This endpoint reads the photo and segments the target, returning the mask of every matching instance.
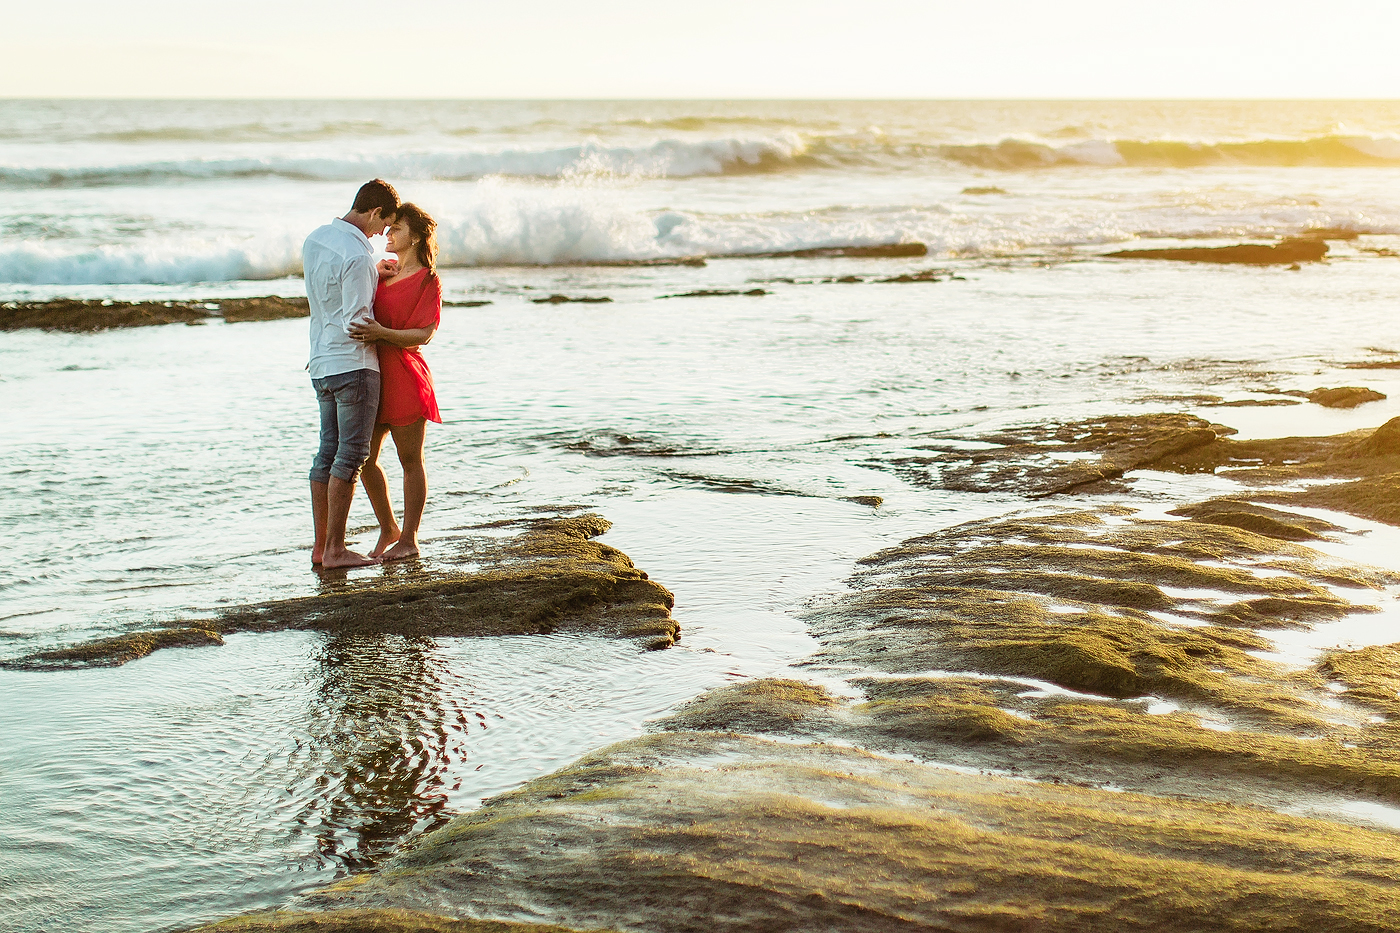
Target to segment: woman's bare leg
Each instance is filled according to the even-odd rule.
[[[426,420],[421,419],[414,424],[390,427],[403,471],[404,485],[404,505],[403,522],[396,543],[383,554],[385,561],[418,557],[418,530],[426,502],[427,482],[423,453]]]
[[[370,557],[380,557],[399,540],[400,531],[388,493],[386,476],[378,461],[384,439],[391,429],[387,424],[377,424],[373,432],[368,460],[362,469],[361,480],[380,526],[379,541],[369,553]]]

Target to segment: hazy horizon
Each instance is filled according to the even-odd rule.
[[[1378,0],[1358,0],[1322,14],[1302,0],[1181,1],[1164,10],[1100,0],[1071,0],[1053,7],[1020,0],[982,6],[890,0],[871,12],[785,1],[714,0],[702,10],[658,6],[636,0],[603,0],[584,9],[556,0],[540,0],[527,11],[427,0],[401,15],[364,0],[345,0],[333,11],[269,0],[248,0],[236,8],[155,0],[120,7],[91,0],[57,0],[13,11],[6,24],[10,51],[0,63],[0,97],[19,98],[636,100],[641,99],[769,100],[882,99],[894,100],[1389,99],[1400,96],[1400,75],[1391,46],[1400,10]]]

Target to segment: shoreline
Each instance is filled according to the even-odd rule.
[[[1008,922],[1048,930],[1182,929],[1386,930],[1400,905],[1400,826],[1358,822],[1327,802],[1349,801],[1400,814],[1399,645],[1324,650],[1301,665],[1265,660],[1272,631],[1308,631],[1379,610],[1374,602],[1400,587],[1400,569],[1362,566],[1308,547],[1348,533],[1312,513],[1321,507],[1400,525],[1400,418],[1373,430],[1331,437],[1233,441],[1216,425],[1165,415],[1004,431],[973,453],[954,444],[900,470],[938,488],[978,487],[1057,497],[1032,514],[1014,512],[914,537],[859,561],[849,592],[804,614],[822,649],[782,675],[714,689],[654,724],[652,735],[603,748],[409,841],[384,865],[298,899],[296,911],[240,917],[199,930],[455,929],[533,929],[520,919],[571,929],[779,930],[944,928],[1003,929]],[[1140,470],[1187,474],[1224,468],[1241,488],[1232,496],[1176,503],[1157,519],[1114,501],[1123,475]],[[839,674],[858,694],[847,698],[801,679],[804,667]],[[1055,457],[1064,437],[1080,438],[1079,459]]]

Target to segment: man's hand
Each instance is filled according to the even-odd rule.
[[[384,259],[379,261],[377,265],[378,273],[381,277],[388,277],[396,275],[398,270],[398,263],[397,259]]]

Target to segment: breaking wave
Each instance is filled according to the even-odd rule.
[[[0,282],[24,284],[61,285],[176,284],[274,279],[301,273],[300,243],[289,236],[272,246],[252,242],[192,243],[163,240],[91,247],[74,247],[48,241],[0,246]]]
[[[690,142],[668,140],[641,147],[610,147],[594,144],[539,150],[391,152],[345,156],[281,156],[172,160],[89,166],[0,166],[0,185],[54,187],[160,183],[184,179],[227,179],[277,176],[301,180],[355,181],[374,176],[400,179],[471,180],[491,176],[558,178],[591,175],[686,177],[771,172],[809,163],[804,143],[795,136],[764,139],[729,138]]]
[[[1010,138],[993,144],[935,146],[936,155],[960,164],[987,169],[1018,170],[1064,166],[1176,167],[1181,168],[1237,165],[1279,167],[1310,166],[1329,167],[1400,166],[1400,138],[1334,135],[1305,139],[1279,139],[1214,143],[1167,140],[1088,140],[1060,146]]]
[[[760,138],[729,137],[700,140],[665,140],[638,146],[607,146],[597,142],[545,149],[391,151],[317,155],[279,155],[153,160],[90,165],[0,165],[0,187],[74,187],[124,185],[158,185],[174,181],[248,179],[278,177],[298,180],[352,182],[375,176],[406,180],[468,181],[495,176],[550,179],[595,176],[684,178],[840,168],[906,169],[918,165],[1020,171],[1063,167],[1134,168],[1201,168],[1217,166],[1314,167],[1400,166],[1400,138],[1332,135],[1313,138],[1220,142],[1088,139],[1062,144],[1011,138],[992,143],[948,144],[870,134],[803,134],[787,132]]]
[[[956,205],[895,206],[752,214],[712,214],[675,210],[643,211],[621,205],[607,187],[547,186],[489,180],[477,186],[471,198],[439,212],[440,263],[446,267],[652,262],[697,257],[734,257],[828,249],[922,243],[932,258],[1011,256],[1028,250],[1072,248],[1121,243],[1138,237],[1239,238],[1283,236],[1322,226],[1377,233],[1400,233],[1400,212],[1268,202],[1188,207],[1176,203],[1106,212],[1093,203],[1071,210],[968,214]],[[61,238],[0,242],[0,282],[33,285],[173,284],[275,279],[300,273],[300,248],[306,229],[287,229],[250,235],[155,235],[108,245],[85,245],[79,240]]]

